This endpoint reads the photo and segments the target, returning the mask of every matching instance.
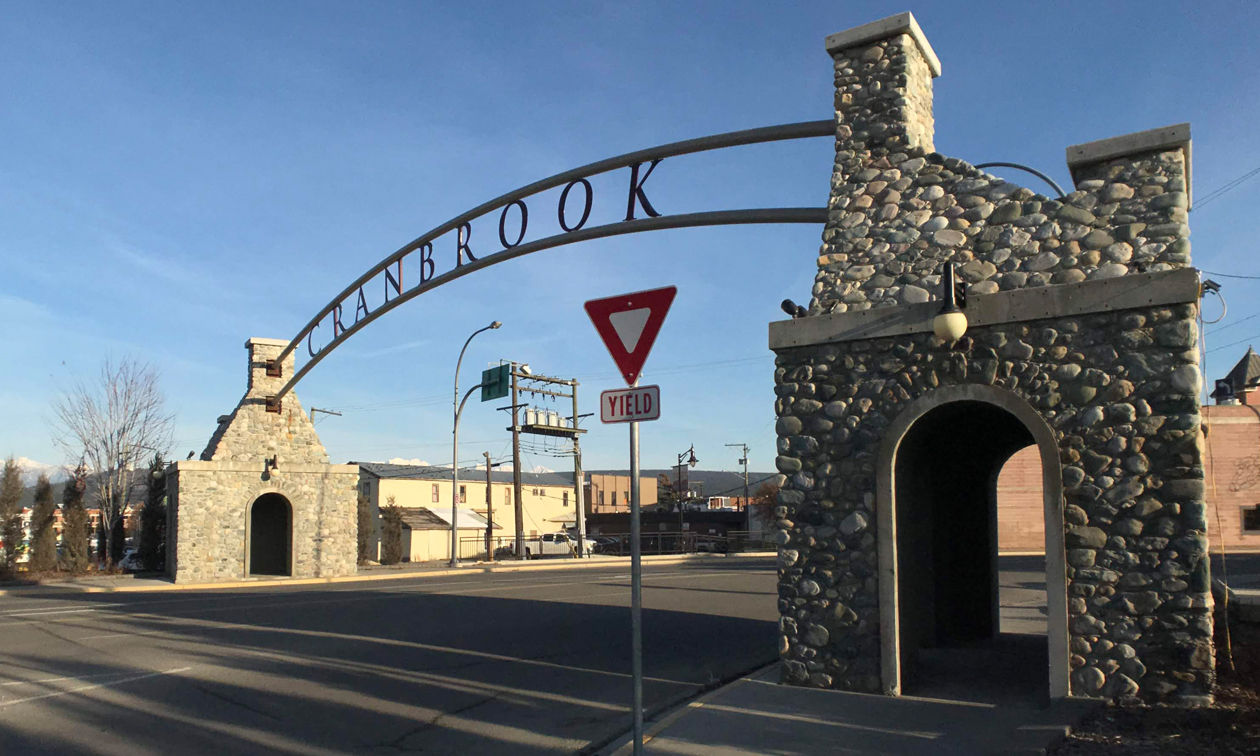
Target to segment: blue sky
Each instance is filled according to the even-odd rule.
[[[60,464],[45,418],[58,391],[94,370],[106,355],[133,354],[159,365],[177,423],[175,457],[203,448],[219,415],[230,411],[244,390],[246,338],[290,338],[335,294],[379,260],[428,229],[494,196],[560,171],[635,149],[718,132],[831,117],[832,75],[823,37],[906,9],[913,10],[944,66],[935,87],[936,149],[973,162],[1004,160],[1031,164],[1069,185],[1063,151],[1068,145],[1184,121],[1192,122],[1196,198],[1259,166],[1260,7],[1254,4],[782,3],[29,3],[8,3],[0,33],[0,312],[7,358],[0,362],[0,452]],[[585,243],[509,261],[425,294],[377,321],[324,360],[297,388],[303,404],[345,410],[317,426],[334,460],[450,459],[450,397],[455,358],[467,334],[496,318],[506,325],[472,342],[462,382],[470,387],[488,362],[514,358],[548,374],[579,377],[584,410],[593,412],[598,391],[619,385],[610,359],[580,307],[585,299],[671,284],[680,292],[642,378],[662,387],[663,418],[643,429],[643,466],[663,468],[694,443],[704,469],[734,469],[737,453],[723,444],[747,442],[755,470],[773,469],[773,363],[765,335],[783,297],[808,301],[821,227],[771,226],[664,231]],[[826,204],[833,143],[818,139],[670,158],[652,176],[649,195],[661,213]],[[1206,270],[1260,276],[1251,224],[1259,178],[1191,212],[1194,260]],[[471,401],[461,428],[461,459],[509,453],[504,414]],[[592,423],[583,447],[589,468],[626,466],[626,428]],[[1208,347],[1244,341],[1208,355],[1211,376],[1227,371],[1260,328],[1257,318],[1208,337]],[[620,220],[628,171],[597,180],[592,224]],[[1231,307],[1223,328],[1260,311],[1255,281],[1221,279]],[[535,450],[525,464],[561,468],[567,461]],[[475,242],[494,237],[496,216],[474,225]],[[530,219],[554,218],[554,199],[542,199]],[[1034,178],[1001,174],[1044,192]]]

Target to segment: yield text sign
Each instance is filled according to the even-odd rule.
[[[588,301],[583,306],[628,385],[635,384],[676,294],[676,286],[662,288]]]
[[[658,385],[651,385],[624,389],[617,389],[600,392],[600,415],[602,423],[616,423],[657,420],[660,416],[660,394]]]

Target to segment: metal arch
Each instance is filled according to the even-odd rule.
[[[377,308],[361,320],[321,347],[320,351],[310,358],[276,394],[277,401],[285,395],[325,356],[372,321],[422,293],[489,266],[535,252],[578,242],[646,231],[724,225],[759,224],[826,224],[828,212],[827,208],[771,208],[705,212],[645,218],[580,229],[521,244],[481,258],[450,270],[406,291]],[[286,354],[316,326],[309,325],[286,349]]]
[[[1021,164],[1009,162],[989,162],[972,166],[978,169],[983,169],[989,167],[1007,167],[1022,170],[1040,178],[1054,188],[1058,194],[1060,199],[1065,199],[1066,194],[1060,186],[1055,181],[1045,174],[1033,168]]]
[[[796,139],[835,136],[835,119],[815,120],[725,133],[665,144],[594,162],[527,185],[482,204],[438,226],[404,246],[368,270],[321,309],[313,319],[305,325],[275,359],[281,363],[313,329],[341,302],[392,264],[431,241],[493,210],[525,197],[584,178],[652,160],[730,147]],[[280,396],[288,392],[296,381],[291,380],[282,390]]]

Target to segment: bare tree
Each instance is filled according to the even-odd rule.
[[[98,378],[93,382],[79,382],[60,397],[53,406],[54,439],[71,457],[84,460],[90,470],[89,501],[99,507],[106,543],[103,559],[108,561],[112,553],[115,530],[123,516],[132,486],[135,469],[146,470],[145,460],[151,452],[165,452],[172,443],[173,416],[167,412],[157,369],[134,358],[126,357],[117,362],[107,358],[102,364]]]
[[[767,482],[758,487],[752,496],[751,506],[753,510],[753,515],[762,523],[763,527],[768,527],[770,523],[776,519],[774,511],[778,504],[777,499],[780,486]]]

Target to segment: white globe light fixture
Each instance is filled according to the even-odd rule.
[[[938,315],[933,319],[933,330],[936,336],[943,341],[952,343],[960,339],[966,332],[968,325],[967,318],[961,307],[965,305],[965,293],[960,293],[956,284],[953,263],[947,263],[944,271],[943,280],[944,305]]]

